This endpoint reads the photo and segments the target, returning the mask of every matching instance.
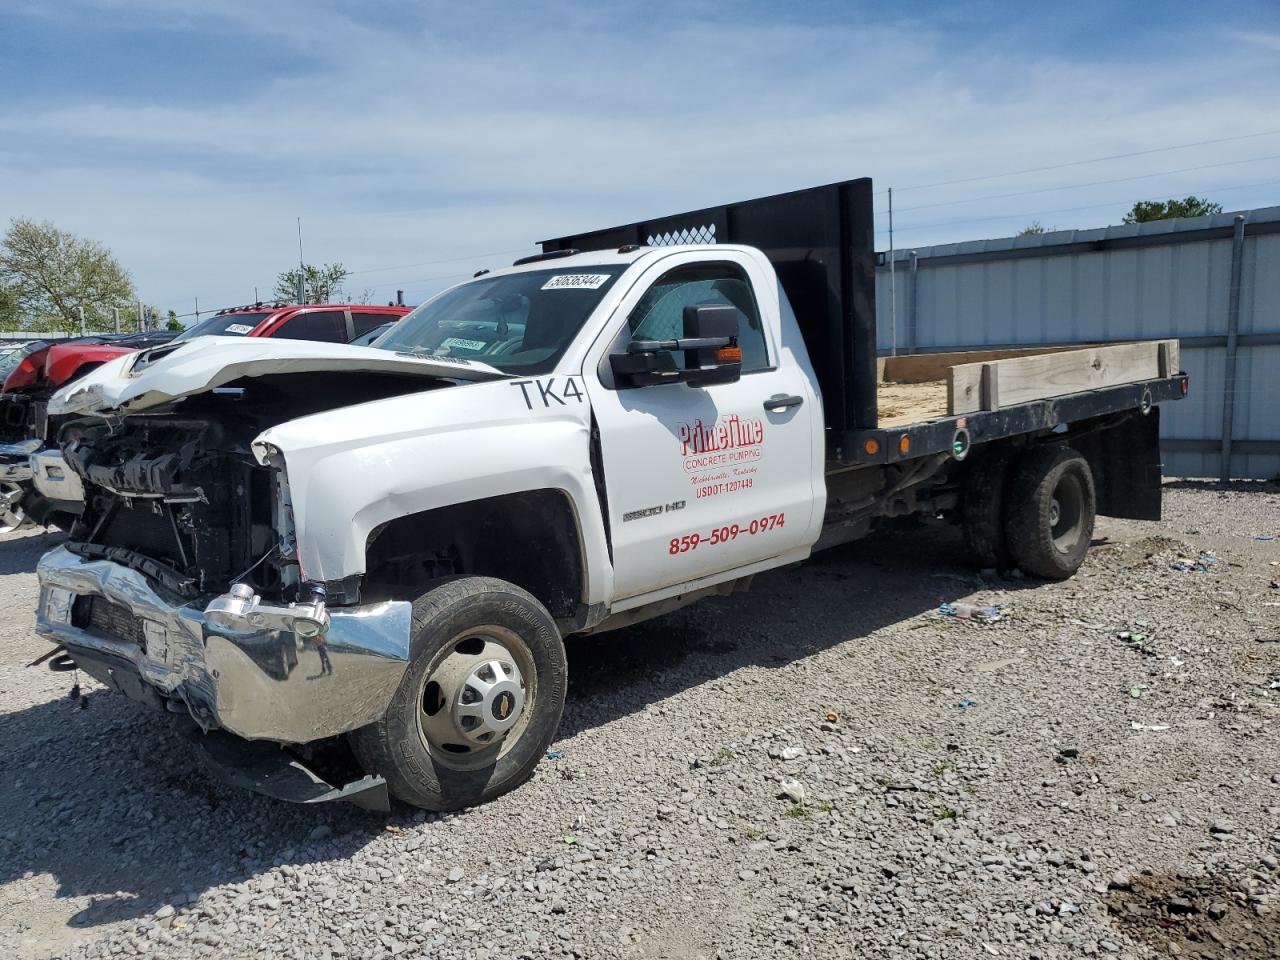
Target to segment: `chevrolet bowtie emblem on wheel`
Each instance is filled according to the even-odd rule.
[[[509,692],[502,692],[495,700],[492,708],[495,718],[499,720],[506,720],[510,714],[513,706],[514,696]]]

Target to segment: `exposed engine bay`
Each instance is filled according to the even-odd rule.
[[[58,438],[68,465],[86,482],[85,510],[73,529],[66,548],[86,559],[111,560],[137,571],[183,602],[226,591],[233,580],[249,583],[263,596],[293,601],[300,578],[282,471],[258,464],[251,450],[252,441],[265,429],[306,415],[449,385],[449,381],[391,374],[350,375],[327,372],[277,375],[243,380],[139,414],[74,419],[64,425]]]

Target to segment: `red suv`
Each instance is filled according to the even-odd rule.
[[[180,341],[203,335],[274,337],[341,343],[348,343],[376,327],[404,316],[411,308],[403,306],[343,305],[289,305],[260,303],[221,311],[187,329],[176,339]]]

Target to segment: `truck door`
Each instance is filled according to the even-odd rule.
[[[822,483],[820,459],[815,477],[815,417],[820,417],[820,405],[803,370],[780,347],[776,297],[764,316],[755,291],[774,277],[746,255],[727,251],[710,263],[705,253],[672,254],[657,261],[622,301],[602,341],[605,349],[588,360],[587,387],[598,429],[606,486],[615,573],[614,594],[618,600],[728,571],[808,549],[816,483]],[[625,351],[630,339],[661,340],[682,337],[685,306],[729,303],[739,310],[742,375],[738,382],[700,386],[677,383],[621,388],[613,383],[608,354]]]

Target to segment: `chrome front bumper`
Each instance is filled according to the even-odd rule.
[[[411,604],[401,601],[329,610],[329,627],[324,636],[303,640],[290,631],[277,629],[231,630],[216,626],[197,605],[175,606],[159,596],[140,573],[115,562],[83,559],[62,546],[44,555],[37,568],[41,594],[37,615],[37,632],[64,646],[85,670],[108,685],[134,695],[143,685],[168,700],[182,702],[204,729],[222,728],[241,737],[302,744],[362,727],[383,715],[406,669],[409,655]],[[140,642],[72,624],[75,602],[81,596],[101,597],[127,610],[139,623]]]

